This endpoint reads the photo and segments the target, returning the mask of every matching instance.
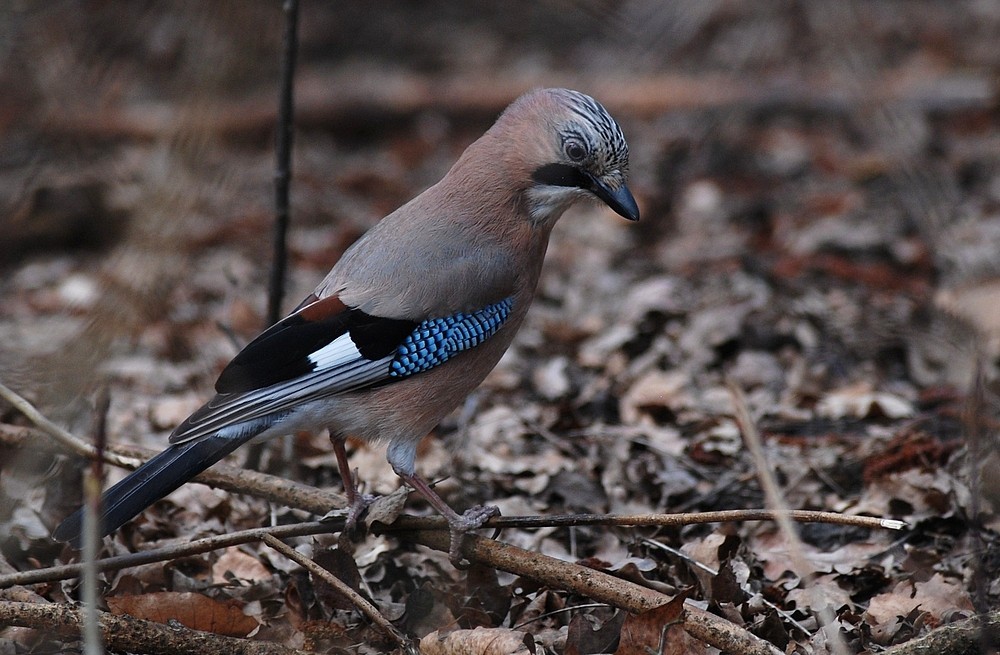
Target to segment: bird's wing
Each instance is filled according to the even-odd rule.
[[[246,393],[297,379],[325,369],[341,368],[345,364],[377,360],[390,354],[402,339],[414,329],[416,322],[408,320],[376,318],[346,305],[336,296],[319,299],[311,295],[291,314],[266,330],[246,346],[223,370],[214,387],[219,394]]]
[[[523,250],[514,239],[480,229],[481,223],[462,211],[444,211],[434,203],[447,204],[447,198],[441,198],[437,186],[432,188],[380,221],[347,250],[314,292],[317,297],[337,296],[348,305],[378,316],[421,320],[430,316],[443,316],[456,311],[472,312],[513,294],[518,288],[524,270]]]
[[[293,313],[261,334],[243,349],[222,372],[216,384],[218,395],[184,421],[169,438],[172,444],[188,442],[230,428],[239,429],[233,436],[243,437],[245,432],[258,432],[276,417],[302,403],[375,385],[395,382],[438,366],[460,352],[474,348],[497,332],[510,316],[513,302],[509,297],[468,312],[457,312],[444,316],[413,320],[378,317],[348,306],[335,296],[319,299],[312,296]]]

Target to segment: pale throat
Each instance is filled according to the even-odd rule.
[[[537,185],[528,189],[525,194],[529,214],[533,223],[537,225],[554,223],[570,206],[587,196],[587,192],[579,188],[548,185]]]

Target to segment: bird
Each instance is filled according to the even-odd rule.
[[[347,249],[319,285],[292,312],[254,338],[223,369],[215,385],[216,395],[175,428],[165,449],[102,494],[99,534],[107,536],[147,508],[244,444],[300,431],[328,431],[349,505],[344,533],[353,530],[373,497],[360,494],[349,464],[344,442],[350,437],[386,445],[386,458],[396,474],[447,519],[451,538],[450,555],[457,564],[464,535],[500,512],[495,506],[475,506],[459,514],[415,471],[417,444],[479,385],[509,347],[534,297],[553,226],[569,207],[581,200],[595,199],[630,221],[639,221],[639,208],[627,184],[630,151],[622,129],[606,109],[591,96],[570,89],[546,88],[529,91],[512,102],[481,137],[469,145],[442,179],[379,221]],[[53,533],[54,539],[81,547],[82,508],[65,519]]]

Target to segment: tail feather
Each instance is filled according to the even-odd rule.
[[[218,434],[194,441],[171,446],[148,461],[103,494],[99,532],[102,537],[113,532],[157,500],[170,493],[241,446],[252,438],[252,434],[238,436]],[[53,536],[56,540],[68,542],[75,548],[80,548],[83,512],[83,507],[65,519],[54,531]]]

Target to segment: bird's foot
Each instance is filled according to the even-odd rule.
[[[376,499],[374,495],[355,492],[349,500],[348,513],[338,541],[338,547],[345,552],[353,553],[355,541],[360,540],[364,533],[364,524],[361,520],[369,507]]]
[[[448,517],[450,540],[449,557],[455,568],[466,569],[472,564],[463,560],[462,549],[465,536],[468,532],[479,528],[491,518],[500,515],[500,509],[496,506],[484,506],[471,507],[461,515],[454,514],[454,516]]]

